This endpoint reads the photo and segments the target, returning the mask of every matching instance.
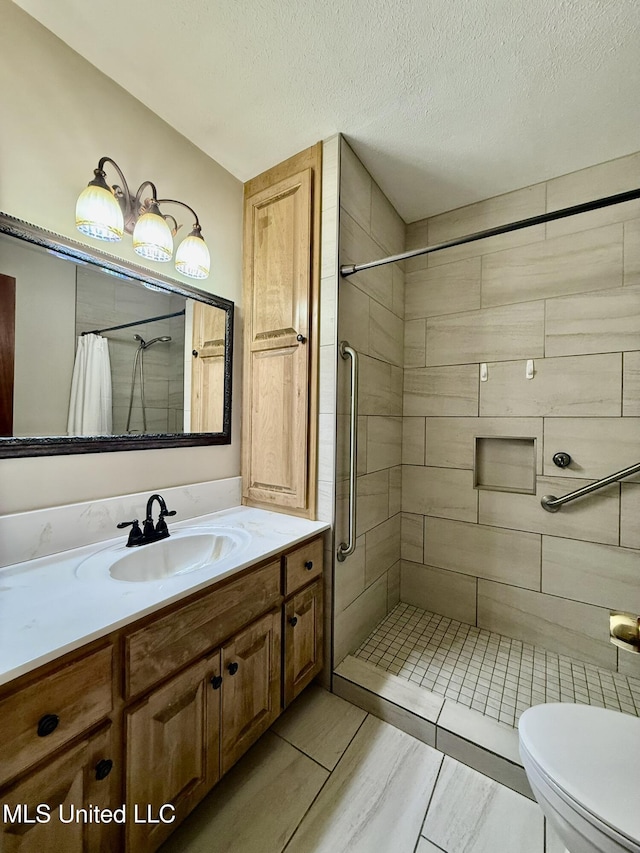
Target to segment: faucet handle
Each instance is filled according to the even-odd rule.
[[[117,529],[122,529],[131,526],[131,528],[126,547],[132,547],[140,544],[144,541],[144,536],[140,528],[138,519],[127,522],[122,522],[117,524]]]
[[[165,509],[160,511],[160,518],[175,516],[177,513],[177,511],[170,511]]]

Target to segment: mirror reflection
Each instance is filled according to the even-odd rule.
[[[4,367],[0,369],[0,437],[132,436],[222,432],[225,424],[225,340],[227,311],[147,282],[133,281],[117,272],[81,262],[47,248],[0,233],[0,335]],[[13,292],[15,311],[8,310]],[[13,369],[7,364],[13,354]]]

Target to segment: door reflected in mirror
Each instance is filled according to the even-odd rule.
[[[0,435],[5,439],[47,439],[47,445],[54,448],[56,439],[90,438],[182,437],[182,444],[187,434],[226,434],[230,425],[230,375],[229,302],[203,293],[197,297],[176,291],[195,290],[133,279],[119,268],[104,268],[50,248],[0,232],[0,344],[2,351],[0,374]],[[223,301],[224,308],[210,303]]]

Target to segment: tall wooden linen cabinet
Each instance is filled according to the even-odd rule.
[[[321,142],[245,183],[244,192],[244,381],[243,420],[243,500],[245,504],[284,511],[309,518],[315,518],[317,447],[318,302],[320,265]]]

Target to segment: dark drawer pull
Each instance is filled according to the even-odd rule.
[[[211,677],[210,682],[213,689],[216,690],[220,688],[223,680],[221,676],[220,675],[216,675]]]
[[[227,668],[230,675],[234,675],[237,673],[239,666],[237,662],[233,662],[229,664]]]
[[[106,778],[110,773],[113,767],[113,761],[109,759],[101,759],[97,764],[95,768],[95,774],[96,780],[100,781]]]
[[[37,728],[37,735],[40,737],[45,737],[53,733],[59,724],[59,717],[54,714],[46,714],[39,720]]]
[[[307,570],[312,570],[313,566],[313,562],[311,561],[305,561],[304,566]]]
[[[297,617],[295,616],[291,617],[290,617],[288,621],[291,626],[294,627],[297,625],[298,621]]]

